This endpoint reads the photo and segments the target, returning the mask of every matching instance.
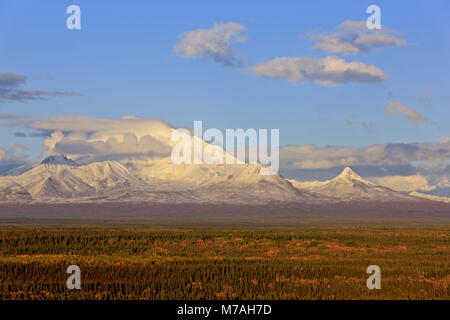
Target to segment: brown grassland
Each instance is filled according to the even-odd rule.
[[[0,299],[450,299],[450,224],[424,226],[413,224],[405,226],[348,226],[240,227],[216,227],[113,226],[37,225],[24,225],[18,224],[3,224],[0,228]],[[369,290],[366,286],[366,267],[374,264],[380,266],[382,276],[382,290]],[[67,267],[72,264],[81,266],[82,290],[66,289]]]

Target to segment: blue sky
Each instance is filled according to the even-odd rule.
[[[441,137],[450,136],[450,71],[450,2],[436,1],[226,1],[109,1],[1,1],[0,6],[0,71],[27,76],[24,88],[48,91],[77,92],[82,96],[48,96],[37,100],[0,102],[0,114],[31,115],[40,118],[57,115],[83,114],[101,118],[118,118],[126,114],[165,120],[176,126],[192,126],[194,120],[203,120],[204,127],[227,128],[280,128],[280,145],[297,144],[364,146],[387,143],[438,142]],[[355,55],[333,54],[349,62],[355,61],[375,66],[390,76],[386,80],[373,83],[345,83],[335,86],[320,86],[310,81],[294,83],[284,80],[269,79],[241,70],[278,57],[302,57],[325,58],[331,53],[310,49],[314,44],[307,34],[332,34],[343,21],[365,21],[368,16],[365,9],[371,4],[377,4],[381,9],[382,27],[397,30],[395,36],[406,40],[406,45],[385,47]],[[237,56],[244,62],[242,69],[228,67],[207,58],[186,59],[174,51],[174,47],[182,38],[183,32],[211,28],[219,22],[233,22],[246,27],[247,42],[232,44]],[[43,138],[17,138],[13,132],[31,130],[17,127],[0,127],[0,147],[6,149],[19,141],[27,147],[30,158],[39,158]],[[419,112],[427,121],[415,123],[401,117],[390,117],[383,108],[393,99],[400,101],[406,106]],[[81,7],[82,30],[67,30],[66,25],[66,7],[73,3]],[[372,123],[370,132],[362,127],[363,123]],[[425,88],[431,88],[424,99]]]

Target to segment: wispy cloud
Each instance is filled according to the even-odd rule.
[[[246,38],[245,34],[246,30],[245,26],[234,22],[230,22],[228,23],[216,23],[211,29],[201,29],[184,32],[181,37],[181,40],[175,45],[174,50],[175,52],[185,58],[209,58],[218,63],[220,63],[226,66],[241,66],[242,62],[235,57],[235,50],[232,45],[233,42],[245,42]]]
[[[299,57],[294,58],[286,57],[276,58],[270,61],[258,63],[249,69],[253,74],[270,79],[282,79],[287,80],[293,83],[313,81],[316,84],[324,86],[332,86],[352,82],[373,83],[382,81],[389,76],[377,67],[360,62],[347,62],[343,59],[335,56],[330,56],[323,58]]]
[[[433,88],[427,87],[425,86],[422,91],[419,98],[419,105],[423,106],[427,106],[431,105],[432,101],[432,96],[431,94],[433,90]]]
[[[32,117],[31,115],[23,114],[16,114],[0,113],[0,127],[7,127],[22,126],[31,121]]]
[[[26,77],[22,75],[18,75],[10,73],[0,73],[0,86],[3,87],[8,87],[20,85],[25,83]]]
[[[357,116],[352,115],[352,116],[345,120],[346,125],[349,126],[361,126],[366,132],[371,133],[372,133],[376,125],[374,122],[368,121],[370,122],[360,120],[355,117]]]
[[[392,100],[389,104],[384,107],[385,111],[391,116],[400,116],[405,118],[412,123],[415,124],[426,122],[427,120],[419,111],[411,108],[407,106],[400,101],[396,100]]]
[[[369,52],[375,49],[389,46],[394,47],[406,45],[406,41],[403,39],[397,36],[396,31],[390,29],[372,30],[368,29],[365,21],[346,21],[337,27],[336,32],[331,34],[311,35],[308,38],[317,42],[311,49],[322,51],[329,53],[348,55],[351,54],[357,54],[361,52]]]
[[[26,82],[26,77],[22,75],[19,75],[11,73],[0,73],[0,101],[15,101],[24,102],[30,100],[41,99],[45,97],[58,96],[79,96],[80,94],[76,92],[49,91],[21,88]]]

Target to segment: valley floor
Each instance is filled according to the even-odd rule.
[[[327,224],[322,221],[319,226],[275,227],[149,227],[135,226],[132,222],[106,226],[88,221],[81,221],[62,224],[61,221],[34,221],[2,220],[0,230],[0,299],[450,299],[450,224],[424,224],[413,223],[364,226]],[[381,269],[381,290],[369,290],[366,286],[368,265],[378,265]],[[81,268],[81,290],[67,290],[67,267],[74,264]]]

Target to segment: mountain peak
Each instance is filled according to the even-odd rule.
[[[61,164],[73,166],[76,166],[77,164],[76,162],[64,155],[51,155],[41,161],[41,164]]]
[[[356,180],[362,182],[366,182],[365,180],[353,171],[350,167],[346,167],[338,176],[333,179],[333,180],[346,181],[350,182],[354,180]]]

